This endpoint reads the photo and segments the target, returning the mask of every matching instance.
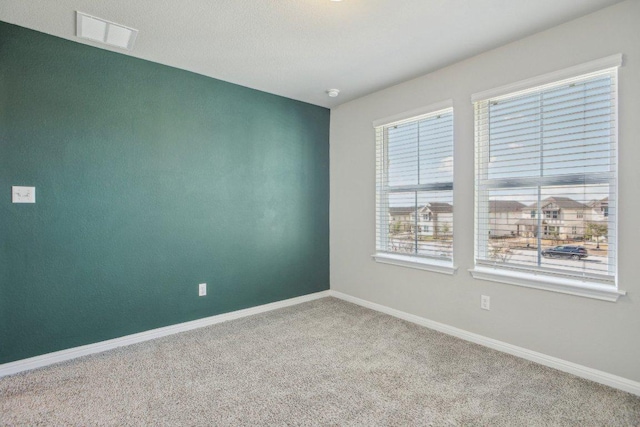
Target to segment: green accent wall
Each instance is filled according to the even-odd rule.
[[[329,110],[177,69],[72,42],[0,22],[0,364],[152,329],[329,289]],[[11,204],[11,185],[36,186],[36,204]],[[208,283],[208,296],[198,298],[198,283]]]

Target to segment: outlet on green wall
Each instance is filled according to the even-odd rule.
[[[10,361],[329,289],[329,110],[51,36],[0,22],[0,364]],[[11,204],[11,185],[36,186],[36,204]],[[198,297],[198,283],[208,283],[208,297]]]

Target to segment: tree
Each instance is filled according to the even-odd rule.
[[[415,249],[414,242],[413,240],[405,240],[407,241],[402,241],[398,243],[398,251],[400,252],[409,253],[413,254]]]
[[[608,231],[608,227],[606,223],[592,223],[587,224],[586,230],[585,234],[596,238],[597,245],[596,248],[600,249],[600,243],[599,238],[607,235]]]
[[[398,234],[401,230],[401,223],[400,221],[396,221],[392,223],[390,228],[391,230],[391,234]]]
[[[490,257],[495,261],[504,262],[508,262],[512,258],[513,254],[509,246],[510,245],[497,243],[490,246]]]

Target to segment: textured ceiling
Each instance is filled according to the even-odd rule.
[[[321,106],[332,107],[375,91],[440,68],[463,59],[613,4],[621,0],[346,0],[339,2],[323,0],[48,0],[0,0],[0,20],[89,45],[98,44],[75,37],[75,14],[76,10],[140,30],[133,52],[107,47],[103,48]],[[331,88],[341,89],[339,98],[329,98],[325,91]]]

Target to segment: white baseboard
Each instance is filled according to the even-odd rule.
[[[33,369],[38,368],[88,355],[102,352],[119,347],[125,346],[150,340],[232,320],[298,304],[329,296],[329,291],[322,291],[316,293],[258,306],[187,322],[146,331],[109,340],[96,343],[50,353],[0,365],[0,377],[6,376]]]
[[[602,384],[640,396],[640,382],[635,381],[584,366],[493,339],[421,317],[345,294],[331,289],[329,295],[364,307],[390,315],[416,324],[484,346],[525,359]]]
[[[0,377],[50,365],[84,356],[101,352],[170,335],[265,312],[331,296],[420,325],[450,335],[565,372],[640,396],[640,383],[631,380],[513,345],[398,310],[332,290],[329,290],[263,305],[160,328],[92,344],[59,351],[0,365]]]

